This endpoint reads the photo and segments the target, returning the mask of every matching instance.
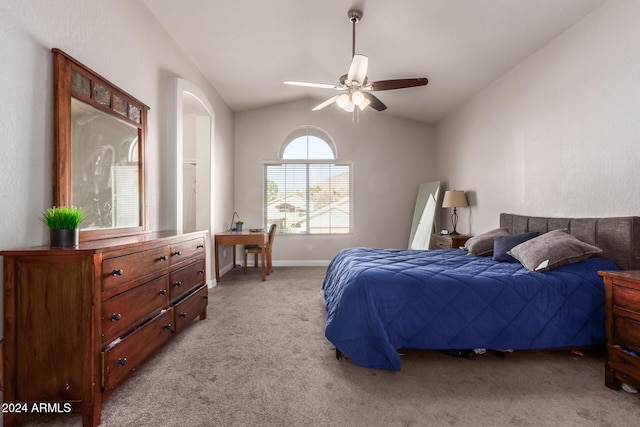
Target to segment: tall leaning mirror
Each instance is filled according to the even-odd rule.
[[[54,155],[54,206],[77,206],[83,209],[85,217],[80,230],[80,240],[84,241],[143,233],[148,231],[145,185],[145,143],[148,107],[60,50],[53,48],[55,90],[54,105],[55,150]]]

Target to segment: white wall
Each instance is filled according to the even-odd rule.
[[[438,173],[446,178],[449,188],[470,191],[472,207],[459,209],[460,218],[458,231],[477,234],[497,226],[500,211],[530,215],[578,217],[639,215],[640,209],[640,56],[640,0],[610,0],[578,23],[496,81],[456,111],[437,124],[435,134]],[[448,209],[441,217],[448,219],[450,214]]]
[[[303,264],[330,260],[341,248],[357,246],[370,246],[394,248],[407,248],[415,203],[419,184],[436,179],[431,141],[431,127],[422,123],[386,116],[368,108],[361,114],[359,122],[352,123],[352,115],[331,106],[317,112],[310,111],[319,101],[304,100],[235,114],[235,207],[247,228],[262,227],[262,160],[277,159],[283,139],[295,128],[305,125],[318,126],[330,134],[336,143],[339,159],[353,161],[354,191],[354,231],[353,235],[327,236],[290,236],[279,235],[274,246],[274,264]]]
[[[149,106],[147,160],[150,229],[157,230],[172,228],[174,220],[167,206],[167,195],[175,187],[169,180],[167,171],[172,161],[169,157],[168,113],[173,88],[170,77],[176,76],[189,80],[203,91],[213,106],[216,118],[215,153],[215,231],[220,231],[232,212],[233,152],[233,114],[219,95],[161,27],[141,1],[110,0],[98,1],[74,0],[55,1],[3,0],[0,4],[0,75],[0,183],[0,203],[3,208],[0,218],[0,250],[49,244],[46,227],[38,219],[39,213],[52,204],[53,117],[53,68],[51,48],[59,48],[134,96]]]

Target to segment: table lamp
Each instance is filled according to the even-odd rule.
[[[449,235],[460,235],[456,230],[458,218],[457,211],[456,212],[457,207],[467,207],[468,203],[464,191],[454,190],[445,192],[442,205],[443,208],[453,208],[452,219],[453,230]]]

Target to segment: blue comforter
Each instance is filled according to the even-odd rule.
[[[363,248],[350,248],[342,251],[330,262],[323,285],[327,311],[326,338],[354,362],[365,367],[399,370],[401,362],[397,352],[399,348],[443,349],[533,349],[604,344],[603,282],[596,271],[619,269],[611,260],[593,258],[544,273],[530,272],[517,263],[496,262],[489,257],[470,256],[463,250],[441,250],[421,251]]]

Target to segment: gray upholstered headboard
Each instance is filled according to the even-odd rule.
[[[603,249],[602,256],[612,260],[622,269],[627,270],[640,269],[640,217],[635,216],[623,217],[595,218],[555,218],[535,217],[511,214],[500,213],[500,227],[506,227],[511,234],[517,234],[535,231],[542,233],[552,230],[565,228],[569,230],[571,234],[580,240]]]

